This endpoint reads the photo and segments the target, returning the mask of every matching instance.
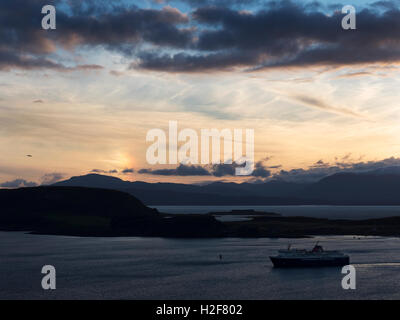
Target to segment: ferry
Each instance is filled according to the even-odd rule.
[[[290,244],[286,250],[279,250],[278,255],[274,256],[269,256],[275,268],[303,267],[314,267],[337,266],[344,266],[350,264],[350,257],[347,255],[339,251],[325,251],[322,246],[317,243],[312,250],[298,249],[291,249]]]

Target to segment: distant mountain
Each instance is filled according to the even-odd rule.
[[[302,194],[308,197],[321,200],[322,198],[326,203],[339,204],[382,205],[400,205],[400,175],[396,174],[386,174],[383,172],[376,172],[372,171],[367,173],[340,173],[324,178],[317,182],[305,188]]]
[[[243,184],[217,182],[202,186],[198,185],[167,183],[149,183],[137,181],[133,182],[125,181],[118,178],[96,174],[90,174],[73,178],[55,183],[54,186],[75,186],[112,189],[127,192],[137,197],[147,205],[272,205],[285,203],[286,204],[305,204],[306,200],[299,200],[294,197],[295,191],[301,190],[304,186],[298,184],[282,182],[270,182],[262,184],[241,183]]]
[[[256,184],[248,183],[232,183],[216,182],[206,185],[196,185],[169,183],[158,183],[134,182],[125,181],[118,178],[95,174],[76,177],[56,183],[55,186],[78,186],[113,189],[126,192],[135,196],[147,205],[303,205],[312,204],[353,205],[400,205],[400,170],[398,166],[360,173],[339,173],[326,177],[315,183],[295,183],[276,180]]]
[[[67,180],[58,182],[52,185],[55,186],[68,186],[85,187],[92,188],[90,187],[109,189],[113,189],[118,190],[122,188],[128,188],[132,183],[128,181],[124,181],[120,179],[115,177],[97,174],[88,174],[83,176],[74,176]]]
[[[386,167],[380,168],[373,170],[372,170],[365,172],[366,174],[375,175],[382,175],[389,174],[396,175],[400,175],[400,166],[390,166]]]

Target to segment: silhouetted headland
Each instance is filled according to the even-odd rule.
[[[258,212],[250,210],[237,210],[230,212],[215,212],[208,214],[164,214],[146,206],[135,197],[125,192],[103,189],[79,187],[35,187],[8,190],[4,189],[0,190],[1,211],[0,216],[0,230],[7,231],[29,231],[33,233],[82,236],[126,236],[199,238],[222,237],[285,237],[290,238],[317,235],[364,235],[387,236],[400,236],[400,217],[362,220],[335,220],[301,217],[285,217],[272,213]],[[221,222],[214,217],[223,214],[230,215],[234,214],[251,216],[251,220],[241,221]]]

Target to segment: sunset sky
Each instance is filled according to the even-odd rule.
[[[49,183],[72,176],[94,172],[112,175],[128,180],[198,182],[218,179],[240,181],[289,175],[299,169],[307,173],[400,165],[400,1],[351,1],[339,4],[337,0],[327,1],[196,0],[180,1],[156,0],[152,1],[2,0],[0,6],[0,185],[4,187]],[[169,120],[176,120],[180,129],[225,128],[251,128],[255,130],[255,158],[262,173],[248,178],[238,178],[227,174],[183,175],[173,166],[151,166],[146,161],[146,132],[153,128],[167,129]],[[57,9],[57,30],[42,30],[41,7],[52,3]],[[349,4],[357,8],[357,30],[342,30],[342,7]],[[173,170],[156,174],[159,169]]]

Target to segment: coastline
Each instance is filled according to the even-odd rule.
[[[77,225],[73,226],[69,222],[58,225],[29,227],[0,225],[0,231],[21,231],[33,234],[90,237],[124,237],[128,236],[137,237],[186,238],[190,239],[197,238],[307,238],[315,236],[335,236],[339,235],[356,236],[369,236],[400,237],[400,217],[389,217],[376,219],[356,220],[340,220],[304,217],[284,217],[270,213],[264,213],[269,216],[264,216],[261,212],[245,221],[218,221],[213,214],[232,215],[232,212],[221,213],[219,212],[200,215],[189,214],[184,216],[180,214],[176,215],[160,213],[160,217],[168,224],[158,224],[152,231],[148,221],[142,221],[142,225],[138,225],[134,228],[127,227],[122,229],[109,227],[88,228]],[[189,229],[194,225],[198,225],[196,232],[191,234]],[[182,228],[189,232],[182,233]],[[198,224],[203,224],[203,228]]]
[[[36,187],[7,190],[0,190],[0,199],[4,208],[0,217],[0,230],[9,231],[24,231],[29,230],[33,233],[39,234],[95,237],[123,237],[127,236],[148,237],[179,238],[226,238],[230,237],[247,238],[302,238],[314,235],[355,235],[400,237],[400,216],[359,220],[333,219],[321,217],[291,216],[282,216],[277,213],[247,209],[234,210],[223,212],[213,207],[211,212],[207,214],[184,214],[164,213],[148,207],[132,195],[119,191],[103,189],[78,187]],[[230,220],[217,218],[226,216],[246,218]]]

